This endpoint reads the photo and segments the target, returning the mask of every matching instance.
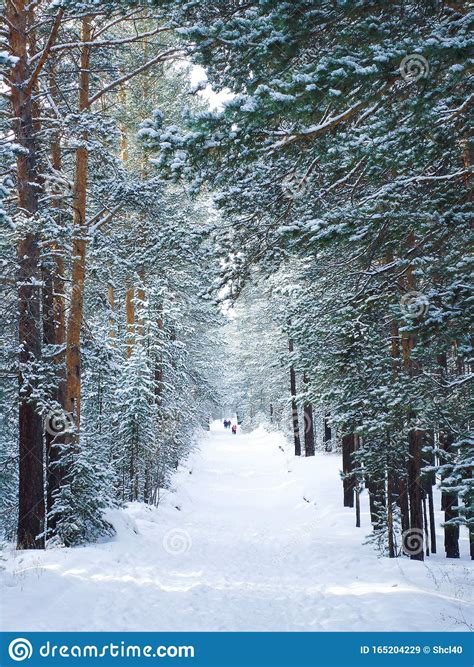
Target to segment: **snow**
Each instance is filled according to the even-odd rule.
[[[0,576],[2,595],[2,630],[7,631],[198,631],[293,630],[316,631],[406,631],[467,630],[473,607],[469,595],[467,542],[463,535],[461,560],[448,562],[441,553],[423,563],[401,559],[380,558],[363,539],[370,531],[366,500],[363,494],[361,530],[354,527],[354,511],[341,507],[340,456],[321,454],[309,459],[294,459],[282,435],[259,429],[251,433],[234,435],[216,423],[175,475],[172,491],[164,491],[158,509],[134,502],[124,510],[112,510],[107,518],[114,523],[118,534],[110,541],[79,548],[21,552],[7,547]],[[442,553],[441,531],[437,546]]]
[[[233,95],[229,89],[225,88],[219,91],[214,91],[211,85],[206,82],[208,81],[206,71],[200,65],[192,64],[190,74],[191,86],[196,89],[199,86],[197,93],[207,101],[211,110],[222,110],[228,100],[232,99]]]

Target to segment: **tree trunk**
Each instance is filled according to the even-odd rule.
[[[415,426],[412,426],[408,434],[408,448],[409,452],[408,473],[408,484],[410,515],[410,526],[404,537],[404,550],[412,560],[424,560],[423,518],[421,473],[422,461],[423,432]],[[403,367],[408,377],[414,377],[420,370],[412,358],[412,351],[415,345],[415,336],[409,333],[402,336]],[[413,274],[413,267],[409,265],[406,274],[407,288],[412,291],[416,290],[416,284]],[[415,421],[416,415],[410,405],[407,414],[407,420],[409,425]],[[415,247],[415,237],[411,230],[408,236],[408,247],[411,249]]]
[[[387,464],[387,522],[388,542],[389,558],[396,558],[395,540],[393,519],[394,499],[394,495],[396,488],[396,484],[394,475],[390,468],[389,464]]]
[[[369,476],[366,480],[366,484],[369,494],[369,506],[372,526],[376,527],[381,523],[381,515],[386,505],[384,481],[372,479]]]
[[[86,266],[86,236],[87,232],[86,221],[86,191],[88,176],[88,168],[87,131],[82,133],[82,144],[76,149],[76,162],[73,205],[73,221],[74,233],[72,246],[71,293],[71,299],[67,326],[65,411],[74,419],[75,433],[72,439],[78,444],[80,431],[81,385],[81,332],[84,304],[84,289]],[[85,16],[82,21],[81,39],[84,43],[81,48],[79,83],[79,113],[83,112],[89,105],[89,83],[90,47],[85,44],[91,40],[91,16]]]
[[[424,505],[427,515],[427,522],[429,526],[430,550],[432,554],[436,554],[436,525],[434,512],[433,493],[433,486],[436,482],[435,476],[435,472],[425,472],[422,477],[422,487],[424,495],[428,502],[427,507],[425,501]],[[423,467],[430,466],[434,466],[434,456],[433,452],[434,442],[434,434],[433,430],[430,430],[425,433],[426,446],[428,444],[431,449],[430,453],[423,454]]]
[[[329,421],[330,417],[330,413],[329,412],[325,414],[324,421],[324,448],[326,452],[331,451],[332,445],[331,446],[332,434],[331,429]]]
[[[304,432],[305,454],[306,457],[313,456],[315,455],[315,442],[314,435],[313,412],[312,403],[304,403]]]
[[[360,493],[358,488],[356,488],[355,493],[355,500],[356,520],[356,527],[360,527],[361,525],[360,504]]]
[[[152,499],[151,484],[151,462],[147,460],[145,467],[144,485],[143,496],[143,500],[145,503],[150,504]]]
[[[426,495],[423,491],[422,503],[423,517],[424,524],[425,544],[426,546],[425,553],[428,558],[430,555],[429,536],[428,521],[428,517],[426,499]]]
[[[396,549],[393,518],[393,508],[396,501],[400,510],[402,529],[402,533],[409,528],[409,520],[408,499],[406,495],[406,484],[403,480],[399,480],[396,472],[392,468],[395,464],[394,458],[390,457],[387,463],[387,525],[388,537],[389,557],[393,558],[397,556]],[[400,372],[400,340],[399,325],[397,320],[393,319],[390,323],[390,350],[393,376],[395,380]],[[393,253],[389,252],[386,257],[386,263],[391,264],[394,259]]]
[[[18,284],[19,382],[19,508],[17,542],[19,549],[44,548],[44,528],[45,514],[44,491],[44,456],[42,419],[37,411],[34,397],[34,381],[29,365],[37,363],[41,357],[41,280],[39,236],[36,222],[18,243]],[[17,170],[18,206],[25,217],[31,220],[38,211],[38,185],[32,104],[31,95],[27,88],[27,83],[31,74],[28,69],[27,44],[29,25],[34,19],[32,10],[27,11],[24,0],[6,3],[6,16],[9,26],[9,41],[12,55],[18,59],[10,75],[12,105],[14,120],[13,126],[16,142],[27,150],[17,157]]]
[[[410,527],[405,536],[405,550],[410,556],[411,560],[424,560],[423,535],[424,528],[423,521],[423,511],[422,504],[423,494],[421,480],[422,454],[422,448],[423,432],[413,427],[408,433],[409,445],[408,481],[410,516]]]
[[[398,505],[400,509],[401,529],[403,534],[404,533],[409,530],[410,524],[409,508],[408,497],[408,491],[407,476],[403,475],[398,481]]]
[[[433,489],[431,485],[429,485],[427,493],[428,501],[429,520],[429,524],[431,544],[431,553],[434,554],[437,552],[436,533],[436,525],[434,509],[433,494]]]
[[[360,488],[359,481],[355,478],[355,501],[356,523],[356,527],[361,527],[360,502]],[[354,451],[357,451],[360,445],[360,438],[358,435],[354,435]]]
[[[305,455],[307,457],[315,455],[315,442],[314,433],[313,412],[312,403],[305,401],[303,409],[304,417],[304,433]],[[308,380],[306,372],[303,377],[303,381],[307,386]]]
[[[343,493],[344,507],[354,507],[354,479],[351,474],[353,465],[352,464],[352,454],[355,450],[355,437],[353,433],[349,433],[342,436],[342,461],[344,478],[343,476]]]
[[[454,509],[458,503],[458,499],[457,494],[447,491],[443,491],[441,497],[441,509],[445,512],[444,541],[445,550],[447,558],[460,558],[459,545],[459,526],[448,522],[456,517],[456,510]],[[453,434],[448,431],[440,431],[439,436],[440,465],[449,463],[451,449],[454,439]],[[437,361],[442,379],[447,373],[447,357],[445,351],[437,356]],[[447,475],[441,475],[441,482],[443,482],[443,478]]]
[[[443,491],[441,498],[441,508],[444,512],[444,518],[445,522],[444,529],[444,545],[447,558],[460,558],[459,545],[459,526],[448,522],[456,518],[457,514],[456,508],[458,503],[458,498],[456,494],[451,492]],[[440,433],[439,438],[440,449],[448,455],[448,456],[441,456],[441,464],[445,463],[449,460],[449,455],[454,438],[452,434],[444,433]]]
[[[60,352],[59,349],[64,346],[66,338],[65,323],[65,306],[64,283],[65,278],[64,263],[60,248],[57,243],[53,242],[50,247],[53,258],[51,272],[45,267],[43,299],[43,340],[46,345],[54,346],[55,351],[54,360],[57,385],[53,390],[52,399],[63,407],[65,399],[65,356],[64,351]],[[55,495],[61,486],[64,474],[64,468],[61,464],[61,450],[62,438],[61,433],[54,433],[46,429],[45,433],[47,460],[47,498],[48,532],[54,532],[56,518],[50,516]],[[51,154],[52,166],[56,173],[61,173],[62,164],[59,133],[55,133],[52,141]],[[50,77],[51,84],[50,89],[53,99],[58,99],[58,92],[53,72]],[[61,203],[56,198],[52,203],[59,216],[61,215]]]
[[[291,362],[290,369],[290,385],[291,401],[292,421],[295,455],[297,456],[301,456],[301,443],[299,429],[298,411],[297,407],[296,398],[297,393],[296,386],[296,373],[293,365]],[[294,350],[293,340],[289,338],[289,349],[290,357]]]

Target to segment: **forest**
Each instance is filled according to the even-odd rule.
[[[338,462],[337,500],[350,516],[351,534],[381,557],[422,561],[434,555],[454,559],[474,554],[474,448],[469,434],[472,321],[472,265],[468,251],[472,223],[471,140],[473,3],[461,0],[292,0],[148,0],[5,0],[0,39],[0,159],[0,540],[18,550],[53,550],[112,540],[116,531],[109,514],[138,503],[158,508],[179,469],[206,434],[212,421],[231,415],[239,429],[236,439],[261,427],[283,439],[301,468],[319,455]],[[366,500],[370,525],[360,526]]]

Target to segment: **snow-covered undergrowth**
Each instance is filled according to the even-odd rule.
[[[439,554],[425,563],[381,558],[363,541],[370,528],[365,498],[362,507],[362,529],[355,529],[353,511],[343,508],[339,456],[319,454],[312,459],[296,459],[287,451],[283,436],[261,430],[234,436],[217,425],[175,475],[173,490],[163,494],[159,509],[136,503],[108,515],[118,531],[113,540],[80,548],[22,552],[8,548],[1,573],[2,630],[117,631],[305,630],[309,631],[366,630],[389,631],[468,630],[472,609],[467,538],[463,535],[460,561],[447,561],[443,556],[441,529],[438,539]]]

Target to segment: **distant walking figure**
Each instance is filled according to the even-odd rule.
[[[237,426],[235,425],[233,425],[232,428],[232,433],[235,434],[236,434],[237,430]]]

